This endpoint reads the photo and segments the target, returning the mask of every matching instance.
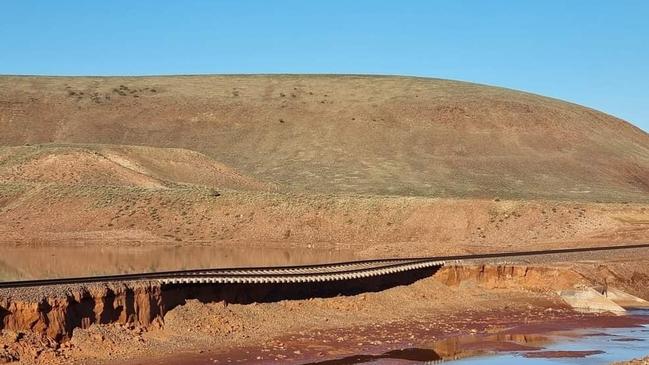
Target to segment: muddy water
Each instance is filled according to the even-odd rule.
[[[633,359],[649,355],[649,327],[646,323],[649,318],[649,311],[633,311],[629,313],[638,319],[638,323],[628,327],[614,328],[593,328],[583,329],[577,328],[535,333],[531,333],[535,328],[522,326],[498,334],[462,336],[433,342],[424,348],[412,348],[393,351],[360,359],[357,355],[341,358],[307,363],[320,365],[333,364],[341,365],[352,364],[416,364],[442,360],[445,363],[466,364],[501,365],[515,364],[554,365],[565,364],[586,365],[609,364],[613,362]],[[541,329],[544,327],[536,327],[536,331]]]
[[[605,329],[599,331],[585,330],[576,330],[571,332],[549,333],[544,335],[551,343],[538,350],[508,351],[501,352],[490,350],[483,354],[451,362],[455,364],[482,364],[486,365],[507,364],[517,364],[521,363],[545,365],[556,364],[609,364],[613,362],[633,359],[649,355],[649,327],[642,326],[629,328]]]
[[[299,248],[285,249],[242,247],[210,247],[206,246],[146,247],[98,247],[94,246],[74,247],[21,247],[0,247],[0,281],[22,280],[116,274],[206,268],[274,266],[312,264],[354,260],[355,256],[349,251]]]
[[[427,334],[434,336],[431,332],[421,331],[415,323],[408,332],[399,326],[388,333],[380,331],[362,332],[362,338],[354,338],[352,334],[340,334],[346,340],[337,342],[321,339],[320,343],[314,338],[304,341],[287,342],[280,348],[275,347],[243,348],[203,355],[190,354],[170,360],[138,361],[135,365],[169,365],[173,364],[192,365],[221,364],[284,364],[299,365],[404,364],[424,364],[442,362],[456,364],[537,364],[541,365],[568,364],[608,364],[614,361],[621,361],[649,355],[649,311],[636,311],[627,316],[584,316],[576,319],[568,317],[564,319],[559,318],[527,324],[511,324],[510,328],[494,333],[479,332],[473,335],[453,336],[435,340],[427,340]],[[411,333],[406,338],[403,333]]]

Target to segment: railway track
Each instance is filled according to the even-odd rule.
[[[240,268],[204,269],[100,276],[20,281],[0,282],[0,288],[12,288],[55,285],[112,282],[137,281],[156,281],[164,285],[201,284],[215,283],[220,284],[307,283],[312,283],[359,279],[438,267],[451,262],[457,263],[474,260],[499,259],[534,256],[623,250],[643,248],[649,248],[649,243],[632,245],[531,251],[433,257],[366,260],[314,265],[270,267]]]

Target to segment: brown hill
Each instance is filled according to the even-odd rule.
[[[474,84],[418,78],[341,76],[212,76],[113,78],[14,77],[0,78],[0,245],[178,245],[343,248],[368,256],[417,255],[532,248],[646,241],[649,236],[649,135],[623,121],[584,107],[529,94]]]
[[[50,145],[0,147],[0,183],[15,183],[72,185],[77,186],[116,186],[148,188],[167,188],[179,184],[189,184],[220,188],[244,190],[266,190],[270,187],[251,178],[243,176],[232,169],[200,153],[181,149],[128,146],[94,145]]]
[[[649,195],[649,135],[626,122],[587,108],[535,95],[499,88],[452,81],[419,78],[355,76],[260,76],[112,77],[0,77],[0,144],[13,146],[28,143],[91,143],[136,145],[195,150],[223,162],[243,173],[290,190],[329,193],[471,197],[542,198],[590,200],[646,200]]]

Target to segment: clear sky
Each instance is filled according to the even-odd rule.
[[[347,73],[412,75],[464,80],[519,89],[568,100],[614,114],[649,131],[649,0],[420,0],[294,0],[212,0],[208,1],[120,0],[89,1],[81,0],[1,0],[0,5],[0,74],[95,75],[192,74],[223,73]]]

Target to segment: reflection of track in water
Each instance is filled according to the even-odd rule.
[[[455,360],[503,351],[533,351],[542,349],[545,345],[552,343],[552,339],[547,336],[530,334],[521,335],[517,334],[495,334],[491,335],[474,335],[455,337],[442,340],[436,341],[430,346],[443,360]]]
[[[433,342],[429,348],[409,348],[389,351],[381,354],[363,354],[353,355],[341,358],[309,363],[306,365],[347,365],[367,363],[382,360],[394,360],[413,361],[423,364],[438,364],[449,361],[457,360],[502,351],[533,351],[542,349],[544,345],[553,342],[548,336],[538,335],[493,334],[495,335],[473,335],[456,337]]]
[[[405,349],[388,351],[382,354],[374,355],[354,355],[342,358],[309,363],[304,365],[346,365],[359,364],[381,360],[399,360],[420,362],[423,364],[437,364],[444,361],[434,350],[417,348],[409,348]]]

